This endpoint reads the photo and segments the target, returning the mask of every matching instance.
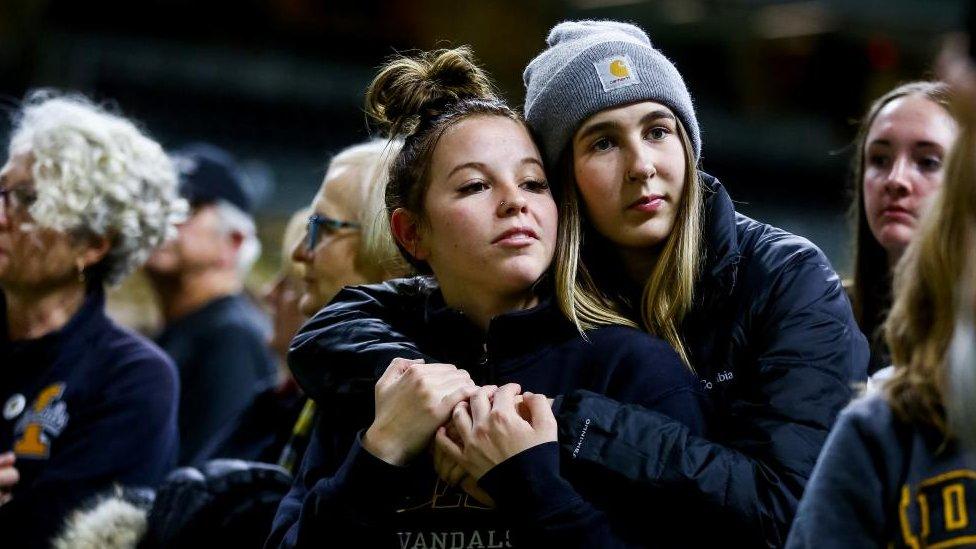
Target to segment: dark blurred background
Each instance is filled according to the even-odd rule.
[[[393,51],[470,44],[513,104],[522,102],[521,70],[543,48],[546,32],[557,21],[573,18],[612,18],[636,22],[677,65],[692,92],[703,131],[703,167],[723,180],[743,212],[810,238],[825,250],[842,273],[848,266],[846,210],[850,148],[856,121],[869,101],[901,81],[929,76],[943,36],[962,27],[966,0],[853,0],[793,1],[747,0],[508,0],[469,2],[441,0],[140,0],[0,0],[0,99],[9,107],[36,86],[78,90],[100,100],[116,101],[124,114],[137,118],[168,148],[193,140],[209,140],[231,150],[242,159],[261,203],[259,222],[279,228],[283,217],[309,201],[321,181],[329,154],[368,136],[361,107],[363,91],[376,67]],[[269,262],[278,262],[277,234],[265,245]],[[9,131],[9,121],[4,118],[0,138]]]

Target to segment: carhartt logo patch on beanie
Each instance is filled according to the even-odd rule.
[[[642,101],[654,101],[671,109],[686,130],[696,160],[700,157],[701,137],[691,98],[684,81],[674,65],[658,50],[654,48],[646,34],[633,24],[611,21],[567,21],[554,26],[547,39],[548,48],[531,61],[524,71],[523,78],[526,87],[525,114],[527,122],[540,138],[546,161],[552,166],[568,144],[574,132],[585,119],[600,111]]]
[[[628,55],[624,54],[610,57],[596,61],[593,64],[605,92],[607,92],[624,87],[639,84],[641,80],[629,68],[632,64]]]

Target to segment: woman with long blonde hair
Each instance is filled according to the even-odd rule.
[[[944,183],[894,272],[892,309],[883,328],[895,373],[878,391],[855,402],[842,414],[823,451],[798,510],[788,547],[948,547],[972,543],[976,525],[967,518],[976,513],[976,471],[960,446],[946,412],[950,390],[949,351],[959,317],[972,317],[974,301],[971,293],[976,235],[976,139],[971,121],[963,127],[949,158]]]
[[[609,323],[636,326],[669,342],[699,377],[715,408],[707,437],[696,436],[667,416],[585,391],[572,391],[553,399],[562,455],[573,463],[609,472],[626,481],[622,498],[641,496],[635,510],[662,522],[651,544],[708,546],[734,540],[748,547],[781,545],[815,459],[838,413],[851,398],[851,382],[865,379],[868,347],[855,322],[840,280],[821,251],[804,239],[738,214],[722,184],[698,169],[702,142],[690,94],[677,68],[634,25],[604,21],[563,22],[550,31],[547,48],[526,67],[526,119],[538,139],[546,163],[557,177],[563,227],[553,280],[560,308],[581,333]],[[331,387],[318,382],[323,364],[345,361],[377,374],[395,357],[421,358],[400,312],[421,293],[409,282],[393,288],[363,288],[340,295],[297,340],[289,362],[309,392],[326,397]],[[463,460],[441,467],[444,477],[471,465]],[[649,510],[658,502],[668,502],[663,514]],[[652,372],[659,365],[649,358],[644,366]],[[706,516],[709,528],[697,525]]]

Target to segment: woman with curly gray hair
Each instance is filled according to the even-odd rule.
[[[5,545],[20,547],[46,546],[66,513],[84,499],[114,484],[149,487],[160,481],[176,462],[177,379],[173,363],[150,341],[113,323],[104,313],[104,286],[117,283],[145,260],[152,250],[173,234],[187,207],[177,195],[177,172],[162,148],[131,122],[80,97],[36,93],[30,96],[17,114],[8,149],[8,160],[0,172],[0,365],[0,405],[0,525]]]

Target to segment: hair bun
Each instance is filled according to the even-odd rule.
[[[431,119],[448,110],[451,105],[469,99],[497,99],[487,74],[475,63],[470,47],[462,47],[423,52],[413,57],[398,55],[390,59],[381,69],[368,88],[365,97],[365,111],[377,128],[389,137],[409,135],[415,131],[422,121]]]

